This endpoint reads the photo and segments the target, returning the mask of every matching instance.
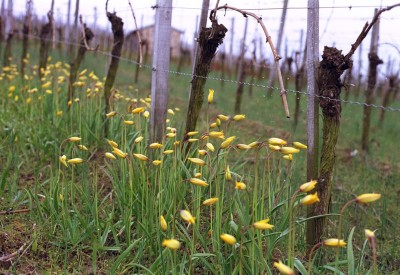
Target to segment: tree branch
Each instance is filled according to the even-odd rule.
[[[83,41],[85,46],[88,51],[97,51],[99,47],[99,43],[95,48],[90,48],[87,42],[85,28],[86,27],[84,23],[83,24],[82,15],[79,16],[80,23],[82,26],[82,33]]]
[[[349,60],[352,56],[356,50],[365,38],[369,32],[372,28],[372,27],[379,19],[380,15],[384,12],[400,6],[400,3],[398,3],[379,10],[372,19],[371,23],[366,22],[366,23],[363,28],[363,29],[356,40],[354,44],[352,44],[351,49],[345,56],[345,60]]]
[[[265,25],[262,20],[262,18],[253,13],[237,8],[225,4],[225,5],[217,7],[211,12],[210,17],[211,21],[215,20],[217,11],[222,9],[226,10],[229,9],[241,13],[245,17],[249,16],[255,18],[262,28],[266,38],[266,42],[270,47],[274,57],[274,60],[278,76],[279,84],[281,90],[280,94],[281,94],[283,106],[286,115],[288,119],[290,116],[288,105],[286,97],[286,91],[284,87],[283,80],[279,64],[279,61],[282,57],[278,54],[270,36]]]
[[[139,46],[139,66],[141,69],[142,65],[143,56],[142,51],[142,42],[140,34],[137,23],[133,8],[131,4],[130,0],[128,0],[129,5],[131,10],[135,25],[137,38],[138,38]]]

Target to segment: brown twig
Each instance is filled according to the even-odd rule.
[[[22,213],[30,212],[30,209],[20,209],[16,210],[12,210],[0,211],[0,215],[8,215]]]
[[[90,48],[87,42],[85,29],[86,25],[84,24],[82,19],[82,15],[80,15],[79,18],[80,23],[82,27],[82,35],[83,39],[82,37],[85,46],[88,51],[97,51],[99,47],[99,43],[95,48]]]
[[[0,262],[3,262],[10,261],[15,257],[20,254],[22,255],[24,253],[25,249],[26,245],[27,247],[27,242],[25,242],[18,250],[10,254],[0,257]],[[30,246],[32,243],[32,242],[28,245]]]
[[[374,25],[379,19],[380,15],[384,12],[400,6],[400,3],[389,6],[388,6],[388,7],[380,9],[375,15],[372,20],[371,23],[366,22],[361,32],[356,40],[354,44],[352,44],[351,49],[345,56],[345,60],[350,60],[350,59],[356,50],[360,45]]]
[[[262,20],[262,18],[253,13],[237,8],[224,4],[226,5],[220,6],[215,8],[210,15],[211,20],[215,19],[217,10],[223,9],[225,10],[229,9],[241,13],[244,17],[248,17],[248,16],[252,17],[257,20],[257,21],[261,26],[266,37],[266,43],[268,43],[269,44],[274,57],[274,61],[275,63],[278,76],[279,83],[281,91],[280,93],[282,98],[282,101],[286,116],[287,116],[288,119],[290,116],[288,105],[286,97],[286,91],[284,87],[283,80],[279,64],[279,61],[282,57],[278,54],[270,36],[265,25]]]
[[[130,0],[128,0],[129,5],[131,10],[135,25],[137,38],[138,38],[139,46],[139,68],[143,67],[142,66],[143,55],[142,52],[142,42],[140,32],[138,28],[136,17],[134,13],[133,7],[132,6]]]

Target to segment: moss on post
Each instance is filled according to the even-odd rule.
[[[327,47],[325,46],[318,72],[318,94],[320,97],[320,105],[323,115],[323,122],[322,145],[318,182],[316,189],[321,202],[310,207],[308,213],[308,217],[324,215],[329,212],[330,204],[331,200],[332,180],[336,157],[335,153],[335,149],[339,133],[341,110],[341,103],[340,98],[341,86],[340,77],[346,69],[352,65],[352,61],[345,58],[340,51],[333,47]],[[319,242],[324,233],[325,225],[325,216],[309,220],[307,227],[307,244],[315,244]]]

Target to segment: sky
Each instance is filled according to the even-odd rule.
[[[390,6],[400,1],[400,0],[320,0],[320,53],[324,46],[335,46],[347,53],[366,22],[371,20],[375,8]],[[286,45],[289,54],[304,48],[305,34],[301,40],[301,31],[306,30],[307,20],[307,0],[289,0],[283,45],[279,54],[283,56]],[[400,48],[400,37],[398,27],[400,23],[400,7],[387,12],[383,13],[380,24],[379,55],[383,60],[394,59],[394,63],[398,68],[400,59],[400,52],[395,47]],[[276,45],[277,36],[283,5],[283,0],[226,0],[219,5],[227,3],[231,6],[247,9],[261,17]],[[193,43],[196,24],[201,11],[202,0],[173,0],[172,27],[183,31],[183,41],[189,45]],[[228,33],[220,49],[229,53],[230,45],[233,37],[234,54],[238,54],[244,31],[245,19],[241,14],[231,11],[225,12],[219,11],[217,20],[228,28]],[[102,28],[111,29],[105,14],[105,0],[80,0],[80,13],[87,24],[93,27],[95,20],[95,8],[97,8],[97,26]],[[139,27],[153,24],[155,12],[151,7],[156,4],[156,0],[143,0],[139,1],[131,0]],[[127,0],[109,0],[109,11],[115,11],[123,19],[125,32],[135,29],[132,14]],[[252,18],[248,23],[248,32],[246,42],[248,53],[252,51],[252,40],[261,40],[262,30]],[[55,0],[55,10],[57,23],[66,22],[67,18],[68,0]],[[50,8],[51,0],[33,0],[36,14],[43,17]],[[25,11],[25,0],[14,0],[14,13],[22,15]],[[368,66],[365,61],[369,50],[370,35],[364,40],[362,56],[364,67]],[[262,51],[263,56],[270,56],[270,50],[265,46]],[[71,15],[75,11],[75,0],[72,0]],[[214,8],[217,0],[210,0],[210,8]],[[234,33],[231,27],[232,18],[234,18]],[[358,52],[354,57],[354,61],[358,62]],[[303,39],[303,45],[299,44]]]

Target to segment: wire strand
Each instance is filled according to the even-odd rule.
[[[190,78],[196,77],[201,78],[224,82],[243,85],[275,90],[280,93],[280,88],[261,84],[257,83],[243,82],[231,79],[226,79],[217,77],[209,76],[202,76],[189,73],[180,72],[172,70],[163,70],[167,73],[183,76]],[[348,100],[338,99],[332,99],[332,98],[320,95],[313,95],[317,98],[321,98],[336,102],[339,102],[348,104],[361,106],[381,109],[387,111],[400,112],[400,108],[389,107],[381,106],[383,105],[369,104],[364,102],[360,102]],[[94,52],[110,57],[116,57],[123,61],[137,65],[139,65],[139,63],[135,61],[128,58],[115,56],[109,52],[98,50]],[[78,43],[61,41],[56,39],[55,42],[64,45],[72,45],[78,47],[81,45]],[[300,94],[309,95],[309,93],[304,91],[286,90],[286,92],[294,94]],[[146,64],[142,64],[142,68],[150,70],[158,70],[150,65]],[[40,40],[40,36],[30,35],[28,36],[33,39]],[[47,41],[54,41],[51,39],[47,39]]]

